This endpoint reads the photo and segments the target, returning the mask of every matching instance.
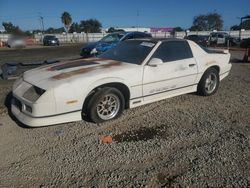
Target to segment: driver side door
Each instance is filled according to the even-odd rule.
[[[197,64],[194,58],[191,50],[189,45],[187,41],[165,41],[160,45],[151,58],[157,58],[162,60],[161,64],[155,66],[145,65],[144,69],[143,82],[143,90],[144,102],[158,100],[168,97],[173,96],[187,92],[192,90],[194,87],[198,69],[197,68]]]

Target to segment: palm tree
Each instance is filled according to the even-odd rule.
[[[68,32],[68,31],[72,22],[72,20],[71,15],[67,12],[63,12],[62,17],[61,15],[61,20],[65,27],[67,34]]]

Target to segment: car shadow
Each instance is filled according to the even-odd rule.
[[[4,104],[7,109],[9,117],[20,127],[23,128],[27,128],[25,129],[30,128],[32,127],[29,127],[26,125],[22,123],[12,114],[11,109],[11,108],[12,92],[10,92],[6,95],[5,99]]]

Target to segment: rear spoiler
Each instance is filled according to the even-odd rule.
[[[213,53],[224,54],[229,54],[229,50],[227,49],[211,48],[207,48],[207,52],[209,53]]]

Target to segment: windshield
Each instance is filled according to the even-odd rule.
[[[155,46],[156,42],[147,41],[137,40],[129,40],[131,41],[126,41],[122,42],[115,47],[100,55],[97,57],[109,59],[120,61],[121,61],[133,64],[138,64],[138,65],[142,63],[153,48]]]
[[[53,36],[46,36],[43,38],[48,39],[55,39],[57,37]]]
[[[204,39],[205,40],[209,38],[209,36],[205,35],[200,35],[200,37],[199,35],[200,39]]]
[[[114,34],[109,34],[101,39],[102,42],[107,42],[105,43],[113,42],[117,42],[125,35],[122,33],[112,33]]]

